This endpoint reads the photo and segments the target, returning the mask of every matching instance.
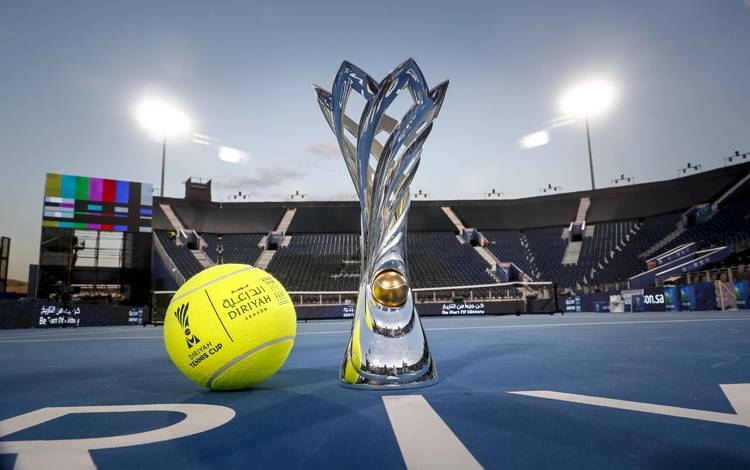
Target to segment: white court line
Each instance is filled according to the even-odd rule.
[[[499,325],[477,326],[453,327],[444,327],[424,328],[428,331],[476,330],[494,330],[528,328],[534,328],[584,326],[599,326],[622,325],[645,324],[663,324],[709,322],[736,321],[750,321],[750,317],[742,317],[740,318],[715,318],[695,319],[673,320],[641,320],[608,322],[604,321],[598,322],[558,323],[514,325]],[[0,337],[0,344],[9,343],[42,342],[67,341],[105,340],[154,339],[162,339],[162,335],[156,336],[130,336],[82,337],[49,338],[43,339],[31,339],[5,340]],[[339,334],[350,333],[351,330],[345,330],[322,331],[302,332],[298,332],[296,336],[311,335],[316,335]]]
[[[750,427],[750,384],[721,384],[720,386],[726,397],[734,409],[736,413],[727,413],[662,405],[592,396],[544,390],[530,391],[511,391],[507,393],[561,401],[582,404],[662,415],[727,424],[737,425]]]
[[[91,450],[116,448],[150,444],[176,439],[209,431],[222,425],[233,419],[236,414],[234,410],[225,406],[202,404],[184,404],[173,404],[60,407],[47,407],[0,421],[0,438],[67,415],[87,413],[104,413],[157,412],[170,411],[186,415],[184,419],[172,425],[144,432],[112,436],[77,439],[56,439],[42,440],[0,441],[0,454],[18,454],[13,468],[17,470],[43,468],[84,469],[97,469],[90,455]]]
[[[564,323],[549,323],[514,325],[487,325],[471,326],[449,327],[426,327],[425,331],[442,331],[461,330],[508,329],[525,328],[548,327],[590,326],[607,325],[623,325],[638,324],[661,323],[681,323],[704,322],[727,321],[750,321],[750,316],[738,318],[728,317],[716,318],[694,319],[656,320],[642,320],[622,321],[606,322],[608,321],[590,322]],[[321,335],[328,334],[349,333],[351,330],[337,330],[333,331],[322,331],[300,332],[296,335]]]
[[[532,324],[520,325],[501,325],[479,326],[452,327],[425,328],[429,331],[456,330],[479,329],[505,329],[524,328],[547,327],[591,326],[602,325],[620,325],[645,324],[684,323],[705,322],[728,321],[750,321],[750,317],[743,317],[741,318],[717,318],[695,319],[673,320],[640,320],[626,321],[604,322],[589,322],[567,323]]]
[[[412,469],[455,469],[470,470],[483,468],[453,432],[428,403],[422,395],[393,395],[382,397],[390,422],[407,468]]]
[[[68,337],[64,338],[32,339],[11,340],[7,341],[0,340],[0,344],[7,343],[24,343],[47,342],[87,341],[125,340],[155,339],[163,339],[163,336],[123,336],[119,337]]]
[[[300,332],[297,333],[298,337],[300,335],[316,335],[337,334],[350,333],[352,329],[348,329],[346,330],[342,330],[322,331]]]
[[[121,333],[129,327],[123,326],[119,327],[98,329],[103,327],[82,327],[88,330],[75,330],[75,326],[70,328],[48,331],[40,330],[42,331],[31,331],[26,334],[18,335],[1,336],[0,339],[14,339],[37,338],[56,337],[73,334],[80,335],[94,334]]]

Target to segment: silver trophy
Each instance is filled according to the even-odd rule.
[[[362,70],[347,61],[343,62],[335,78],[331,93],[316,85],[315,89],[321,110],[335,135],[358,194],[361,210],[361,260],[360,283],[351,336],[341,367],[343,385],[358,388],[401,388],[431,385],[437,381],[437,373],[423,328],[413,300],[406,261],[406,229],[410,200],[409,186],[419,164],[422,147],[440,110],[448,85],[448,80],[429,90],[421,71],[413,59],[408,59],[378,83]],[[400,94],[407,90],[414,103],[399,121],[385,113]],[[364,109],[356,121],[345,113],[352,90],[365,99]],[[382,132],[386,135],[384,144],[376,139]],[[357,139],[352,142],[346,132]]]

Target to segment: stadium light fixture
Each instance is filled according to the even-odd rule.
[[[424,198],[422,199],[427,199],[429,196],[429,194],[422,191],[422,189],[419,189],[418,192],[414,193],[413,194],[413,198],[415,199]]]
[[[750,152],[746,152],[741,154],[739,151],[735,151],[733,156],[728,157],[724,157],[724,166],[731,164],[735,161],[740,160],[747,160],[750,156]]]
[[[561,186],[554,186],[551,184],[549,184],[545,187],[539,188],[539,192],[542,193],[552,193],[559,192],[563,189],[562,188]]]
[[[615,87],[607,81],[599,79],[593,79],[578,84],[563,94],[560,105],[563,115],[574,118],[581,118],[585,119],[589,161],[591,184],[591,190],[595,189],[595,184],[591,146],[589,119],[600,116],[610,108],[614,103],[616,96]]]
[[[241,190],[238,190],[237,193],[234,193],[227,197],[227,199],[236,200],[241,200],[239,199],[246,200],[248,199],[252,196],[246,192],[246,193],[243,194]]]
[[[616,185],[620,183],[625,182],[633,184],[635,184],[635,177],[633,176],[626,176],[622,173],[619,177],[612,179],[612,183]]]
[[[190,132],[190,119],[182,111],[170,104],[162,100],[154,99],[148,99],[139,103],[136,109],[136,119],[145,130],[153,137],[162,141],[162,155],[161,178],[160,197],[164,197],[164,183],[166,150],[166,138]]]
[[[678,169],[678,177],[688,174],[690,172],[698,172],[702,169],[702,165],[700,164],[695,164],[688,162],[686,166],[682,168]]]
[[[299,192],[301,191],[299,190],[295,190],[295,192],[289,195],[290,199],[290,200],[301,199],[299,200],[304,199],[307,194]]]

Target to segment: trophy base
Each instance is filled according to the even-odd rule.
[[[439,381],[437,377],[432,379],[416,382],[393,383],[389,384],[376,384],[360,383],[362,384],[354,383],[355,384],[348,383],[342,380],[339,384],[342,387],[351,389],[368,390],[378,391],[391,390],[403,390],[429,387],[437,384]]]
[[[365,390],[394,390],[409,389],[427,387],[437,384],[439,380],[437,371],[431,357],[430,357],[428,366],[420,371],[415,373],[400,375],[388,375],[370,374],[360,371],[356,372],[356,379],[350,375],[348,381],[346,376],[347,362],[342,365],[342,374],[340,377],[339,385],[346,388]]]

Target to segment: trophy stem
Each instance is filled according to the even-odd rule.
[[[341,367],[342,385],[354,388],[407,388],[431,385],[437,381],[437,373],[411,291],[406,262],[406,226],[410,202],[409,186],[420,162],[422,147],[440,110],[448,84],[447,80],[430,91],[419,68],[413,59],[409,59],[394,70],[379,83],[353,64],[344,61],[337,74],[331,92],[315,86],[319,105],[329,125],[336,135],[343,157],[359,197],[361,212],[361,277],[351,336]],[[414,104],[399,121],[387,115],[386,111],[401,93],[408,93]],[[346,115],[346,105],[353,91],[367,100],[362,115],[355,119]],[[384,144],[375,138],[383,133],[388,136]],[[357,137],[353,144],[347,132]]]

